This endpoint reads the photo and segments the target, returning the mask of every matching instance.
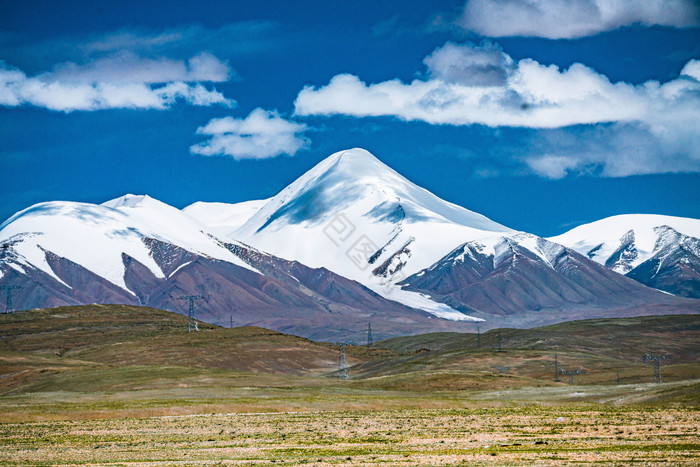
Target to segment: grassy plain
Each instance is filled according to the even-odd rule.
[[[185,332],[186,317],[158,310],[134,307],[97,305],[21,312],[0,317],[0,465],[227,465],[259,463],[289,465],[369,464],[385,463],[389,465],[618,463],[649,462],[693,465],[700,461],[700,369],[700,319],[699,315],[583,321],[530,330],[503,329],[477,335],[444,333],[393,339],[369,347],[347,346],[350,380],[336,378],[338,347],[258,328],[226,329],[203,324],[198,333]],[[640,358],[644,352],[672,355],[661,368],[664,384],[653,384],[653,368]],[[572,387],[565,376],[554,382],[554,354],[562,368],[585,369]],[[499,331],[503,352],[497,352]]]

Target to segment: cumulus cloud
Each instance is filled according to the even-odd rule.
[[[681,76],[685,76],[700,81],[700,60],[690,60],[683,68],[680,73]]]
[[[207,140],[190,147],[191,153],[208,156],[230,156],[236,159],[264,159],[286,154],[291,156],[307,145],[309,141],[302,135],[307,128],[305,125],[284,119],[275,111],[267,111],[257,107],[245,119],[229,117],[212,119],[205,126],[198,128],[197,133],[211,137]]]
[[[660,25],[680,28],[700,26],[700,4],[695,0],[566,0],[468,0],[458,24],[466,29],[487,37],[524,36],[557,39],[568,39],[592,35],[630,25],[639,24],[647,26]]]
[[[52,71],[31,76],[0,61],[0,105],[11,106],[32,105],[58,111],[70,112],[79,110],[86,111],[116,108],[165,109],[179,100],[197,106],[223,105],[230,107],[235,103],[214,89],[207,89],[202,83],[225,82],[231,77],[232,71],[228,65],[210,54],[202,53],[186,61],[163,58],[155,59],[143,58],[127,52],[118,55],[99,59],[83,65],[68,62],[57,65]]]
[[[569,148],[563,151],[550,141],[551,150],[543,147],[539,155],[526,161],[531,171],[553,178],[603,164],[603,175],[620,176],[644,172],[646,166],[653,171],[676,170],[663,162],[670,158],[678,162],[677,169],[697,170],[700,151],[700,61],[692,60],[684,67],[679,77],[665,83],[650,81],[636,85],[623,82],[613,83],[605,76],[582,64],[575,64],[567,69],[544,65],[529,58],[515,62],[496,45],[488,43],[480,45],[447,43],[425,58],[428,79],[417,79],[409,83],[393,80],[372,84],[363,83],[357,76],[346,74],[336,75],[325,87],[304,87],[295,101],[296,115],[392,116],[403,120],[455,125],[479,124],[494,127],[549,129],[577,126],[615,127],[614,139],[631,159],[617,167],[615,161],[622,161],[623,156],[594,158],[595,154],[614,154],[599,147],[586,152],[577,152]],[[652,163],[647,149],[651,147],[658,148],[656,155],[660,162]]]
[[[513,61],[508,55],[504,54],[501,48],[496,44],[486,42],[478,46],[471,44],[456,44],[449,42],[442,47],[437,49],[423,60],[431,77],[450,83],[459,83],[471,86],[499,86],[505,84],[508,73],[513,69]]]
[[[505,126],[537,128],[552,128],[581,124],[621,121],[653,121],[663,113],[674,109],[686,111],[688,99],[698,104],[700,84],[693,74],[698,72],[693,61],[684,67],[684,76],[663,84],[653,81],[637,85],[621,82],[612,84],[608,78],[579,63],[563,70],[553,65],[543,65],[531,59],[525,59],[516,63],[503,52],[492,46],[459,45],[448,43],[425,59],[430,77],[426,80],[417,79],[408,84],[395,80],[372,84],[363,83],[357,76],[346,74],[337,75],[324,87],[305,86],[295,100],[295,110],[298,115],[394,116],[406,120],[419,120],[434,124]]]

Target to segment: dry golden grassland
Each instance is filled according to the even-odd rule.
[[[27,464],[44,465],[230,465],[249,464],[280,465],[460,465],[589,464],[593,463],[627,465],[638,463],[697,465],[700,453],[699,414],[697,410],[669,408],[622,408],[560,407],[554,408],[515,407],[505,408],[422,410],[393,410],[334,412],[227,414],[172,416],[138,419],[57,421],[0,425],[1,458],[3,465]]]
[[[0,319],[0,465],[228,465],[241,464],[290,465],[418,465],[641,464],[699,465],[700,457],[700,360],[700,315],[582,321],[529,330],[501,329],[504,352],[495,352],[496,331],[477,335],[444,333],[393,339],[369,347],[346,346],[350,380],[337,379],[338,348],[334,346],[258,328],[225,329],[203,324],[197,333],[185,333],[186,318],[172,313],[136,307],[94,305],[22,312]],[[653,368],[640,357],[645,352],[673,354],[662,366],[663,384],[653,384]],[[563,367],[585,369],[572,387],[565,376],[554,382],[554,354]]]

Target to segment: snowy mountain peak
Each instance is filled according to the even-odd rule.
[[[236,233],[245,237],[268,228],[277,230],[289,224],[316,224],[328,221],[349,208],[369,222],[397,221],[414,222],[434,221],[444,223],[453,223],[480,230],[495,231],[511,230],[483,216],[443,200],[424,189],[414,184],[386,165],[366,150],[355,148],[333,154],[304,174],[273,198]]]
[[[152,206],[156,205],[167,206],[167,205],[147,195],[139,195],[127,194],[120,197],[102,203],[102,206],[113,208],[148,206],[148,205]]]
[[[358,183],[362,182],[379,183],[386,186],[393,186],[396,182],[405,183],[406,179],[382,162],[368,151],[360,148],[354,148],[333,154],[327,158],[330,167],[323,172],[327,173],[332,172],[338,176],[342,176],[345,182],[353,182]],[[326,166],[321,164],[317,165],[320,173]]]
[[[336,273],[358,281],[387,298],[431,311],[440,316],[460,314],[443,305],[438,309],[426,298],[401,290],[397,284],[405,277],[429,266],[446,254],[458,244],[512,230],[479,214],[443,200],[408,180],[364,149],[357,148],[335,153],[320,162],[272,198],[243,225],[228,236],[288,260],[295,260],[312,267],[324,267]]]

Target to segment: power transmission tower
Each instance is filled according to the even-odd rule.
[[[189,300],[188,319],[188,332],[192,332],[192,327],[196,331],[198,331],[198,325],[196,317],[195,300],[203,300],[208,301],[208,298],[201,295],[185,295],[175,298],[178,300]]]
[[[477,348],[480,348],[481,342],[480,328],[481,327],[477,326]]]
[[[559,374],[558,357],[556,353],[555,354],[555,360],[554,364],[555,368],[555,382],[559,382],[561,381],[559,378]]]
[[[7,297],[5,314],[14,314],[14,308],[12,298],[12,290],[22,289],[22,286],[14,285],[8,286],[0,286],[0,290],[7,290]]]
[[[561,368],[561,373],[569,376],[569,384],[571,385],[575,385],[575,378],[574,380],[575,375],[585,374],[587,372],[581,368],[577,369],[579,370],[566,370],[563,368]]]
[[[653,355],[646,352],[643,357],[643,361],[646,363],[653,362],[654,370],[654,383],[662,383],[662,379],[660,371],[661,360],[664,360],[670,358],[670,354],[667,353],[661,356],[657,355]]]
[[[338,365],[338,378],[343,379],[348,379],[348,372],[345,355],[345,344],[341,342],[340,347],[340,351]]]
[[[367,347],[371,347],[373,344],[373,339],[371,325],[371,321],[369,324],[368,322],[367,339]]]

